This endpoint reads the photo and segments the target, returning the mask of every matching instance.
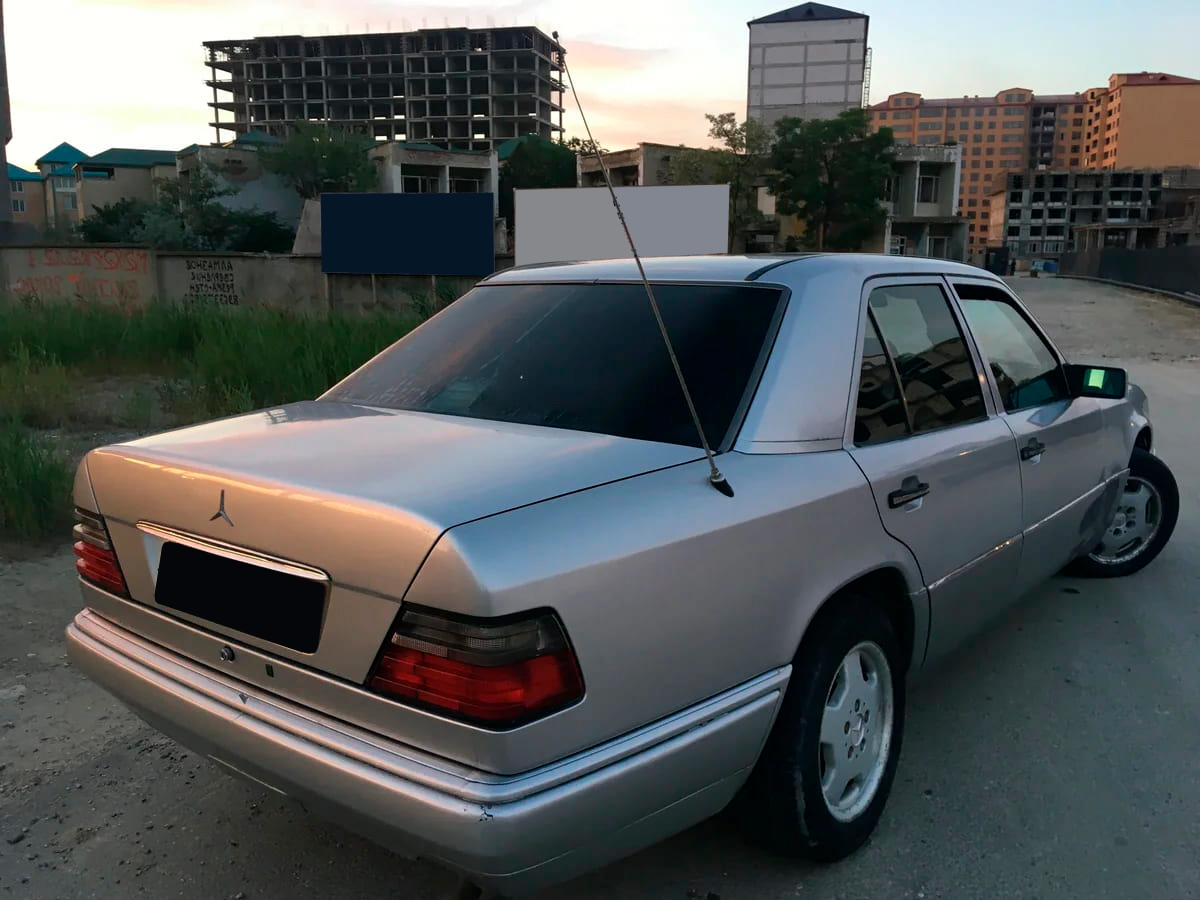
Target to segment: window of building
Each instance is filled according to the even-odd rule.
[[[970,233],[974,233],[976,229],[976,225],[974,224],[968,224],[968,232]]]
[[[974,127],[977,131],[983,129],[984,125],[985,124],[981,121],[977,121],[974,123]]]
[[[973,143],[981,143],[983,139],[983,134],[973,134]]]
[[[1020,226],[1009,226],[1007,230],[1007,237],[1019,237],[1020,233]]]
[[[895,98],[891,101],[893,106],[902,106],[902,98]]]
[[[978,205],[978,201],[975,199],[969,199],[967,205],[970,207],[975,207]]]
[[[1023,152],[1021,147],[1017,146],[1010,146],[1006,147],[1001,147],[1001,155],[1019,155]]]
[[[1018,134],[1007,133],[1002,135],[1001,136],[1001,143],[1013,143],[1023,141],[1023,136]]]
[[[988,147],[986,151],[986,155],[991,156],[995,155],[995,148],[991,147]]]
[[[894,113],[894,119],[899,120],[906,120],[912,118],[912,111],[908,110],[901,110]]]
[[[974,173],[970,175],[970,181],[975,182],[979,180],[979,175],[978,173]]]
[[[968,190],[970,194],[978,194],[978,185],[971,185]]]
[[[1003,122],[1003,128],[1009,129],[1024,128],[1026,124],[1022,121],[1016,121],[1011,120]]]
[[[932,144],[938,144],[942,142],[942,138],[936,134],[931,135],[923,135],[919,137],[918,144],[923,144],[927,145]]]
[[[906,97],[905,100],[905,106],[913,106],[916,100],[912,97]]]
[[[931,176],[923,175],[918,177],[918,195],[917,200],[921,203],[936,203],[938,200],[939,188],[939,176]]]
[[[1006,93],[1004,96],[1006,102],[1010,103],[1014,102],[1014,95],[1011,93]]]
[[[985,168],[990,169],[994,168],[994,162],[991,160],[987,160],[985,164]]]
[[[1020,166],[1021,164],[1020,160],[1009,159],[999,160],[1000,168],[1015,168]]]
[[[997,111],[996,107],[992,107],[988,109],[988,115],[993,117],[997,115]]]
[[[1024,116],[1024,109],[1020,107],[1007,107],[1004,111],[1004,116]]]
[[[1071,145],[1070,152],[1076,154],[1080,152],[1080,146],[1077,144]]]
[[[13,213],[24,213],[26,210],[26,203],[24,199],[18,198],[13,198],[11,201]]]
[[[948,117],[955,117],[957,114],[957,110],[952,107],[947,109],[947,113],[946,113]]]
[[[73,190],[75,186],[75,180],[71,177],[64,177],[60,176],[54,178],[54,184],[57,189]]]
[[[892,373],[900,372],[900,391],[880,390],[878,381],[864,409],[861,387],[855,426],[855,443],[871,443],[980,420],[986,416],[980,384],[961,332],[941,288],[935,285],[893,285],[874,289],[869,298],[870,317],[877,330],[871,348],[876,366],[882,356]],[[891,398],[899,396],[903,418],[898,417]],[[888,419],[879,422],[878,409],[890,406]]]
[[[1081,113],[1084,111],[1084,107],[1081,105],[1076,105],[1074,108],[1074,112],[1077,113]]]
[[[990,200],[986,198],[985,198],[981,201],[981,205],[986,208],[990,206]]]
[[[984,115],[984,111],[982,107],[976,107],[974,113],[976,117],[981,117]]]
[[[990,143],[994,143],[996,140],[996,135],[990,134],[988,135],[987,136],[987,142]]]
[[[923,118],[932,118],[937,117],[939,118],[943,116],[943,110],[939,107],[923,107],[919,110],[919,116]]]
[[[1002,291],[980,284],[956,284],[955,289],[962,301],[963,311],[981,349],[991,364],[1007,412],[1012,412],[1064,399],[1069,395],[1065,375],[1054,353]]]
[[[23,182],[17,181],[9,181],[11,193],[24,193],[24,186]]]
[[[973,220],[977,217],[977,213],[974,211],[967,211],[967,218]]]
[[[74,211],[78,209],[78,201],[76,196],[73,194],[67,194],[61,197],[61,203],[64,211]]]
[[[973,156],[980,156],[982,147],[973,147],[971,151]]]
[[[876,113],[876,117],[880,120],[886,120],[888,116],[887,110],[881,110]]]
[[[980,160],[972,160],[969,166],[973,169],[977,169],[980,168]]]

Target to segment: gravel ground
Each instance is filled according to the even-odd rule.
[[[1166,298],[1080,281],[1020,278],[1013,283],[1072,358],[1123,363],[1151,397],[1160,453],[1177,473],[1184,505],[1174,541],[1149,569],[1125,581],[1093,582],[1058,579],[1035,592],[994,629],[922,680],[910,697],[910,715],[898,780],[879,832],[863,850],[837,867],[791,865],[746,845],[720,817],[596,873],[544,893],[543,898],[897,898],[1200,897],[1200,757],[1194,752],[1200,733],[1200,514],[1200,310]],[[451,876],[423,863],[401,859],[306,814],[287,801],[228,777],[144,725],[67,665],[61,630],[79,606],[69,552],[0,564],[0,595],[8,627],[0,631],[0,895],[37,898],[127,897],[242,898],[439,898],[456,883]]]

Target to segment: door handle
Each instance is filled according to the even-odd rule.
[[[1045,446],[1036,438],[1031,438],[1020,451],[1020,456],[1022,460],[1027,461],[1039,456],[1045,451]]]
[[[889,507],[894,509],[902,507],[915,500],[922,498],[930,492],[930,487],[928,483],[921,482],[916,476],[908,476],[902,481],[901,488],[888,494]]]

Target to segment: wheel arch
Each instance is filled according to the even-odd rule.
[[[924,657],[928,625],[928,610],[926,592],[922,585],[913,587],[900,567],[893,565],[884,565],[853,577],[827,597],[817,608],[804,631],[797,653],[802,652],[806,642],[814,632],[814,624],[830,616],[837,615],[853,597],[865,597],[880,607],[890,619],[899,639],[907,661],[906,672],[917,668]]]
[[[1138,433],[1134,442],[1134,447],[1149,452],[1152,450],[1152,430],[1149,425],[1145,425]]]

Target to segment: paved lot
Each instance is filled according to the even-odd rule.
[[[1200,310],[1169,300],[1084,282],[1020,278],[1013,283],[1075,360],[1118,359],[1149,392],[1159,451],[1178,477],[1184,504],[1174,541],[1150,568],[1126,581],[1056,580],[1027,599],[994,629],[915,687],[898,779],[881,827],[867,848],[839,866],[821,869],[783,862],[744,844],[724,820],[714,820],[590,876],[543,894],[544,898],[922,898],[1200,898],[1200,402]],[[0,896],[47,898],[123,897],[435,899],[455,881],[425,864],[401,860],[272,796],[226,777],[142,724],[66,665],[60,631],[78,604],[69,555],[0,566],[0,807]]]

